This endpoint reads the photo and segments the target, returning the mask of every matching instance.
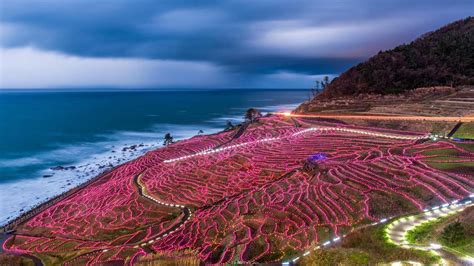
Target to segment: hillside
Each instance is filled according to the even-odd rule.
[[[0,253],[0,264],[15,265],[31,258],[46,265],[173,265],[278,263],[295,261],[319,248],[325,249],[336,244],[355,228],[366,228],[387,221],[386,217],[396,217],[467,197],[474,188],[472,162],[468,161],[473,155],[466,144],[441,140],[430,140],[428,133],[409,130],[393,130],[334,122],[274,115],[260,118],[244,127],[208,135],[200,135],[151,151],[100,176],[64,197],[9,224],[5,231],[14,230],[14,234],[0,235],[0,247],[9,254],[24,256],[19,258]],[[379,241],[381,248],[369,254],[384,254],[369,260],[375,264],[386,259],[426,261],[412,251],[403,251],[403,257],[399,255],[400,249],[388,249]]]
[[[343,96],[356,95],[364,93],[377,94],[388,94],[399,93],[421,87],[470,85],[474,84],[474,17],[468,17],[445,26],[433,32],[428,33],[408,44],[401,45],[391,50],[381,52],[366,61],[351,68],[332,81],[316,99],[328,99]]]

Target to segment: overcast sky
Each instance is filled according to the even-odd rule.
[[[234,88],[303,88],[311,86],[314,80],[324,75],[335,75],[378,52],[412,40],[425,32],[433,30],[447,23],[472,15],[474,0],[438,0],[355,0],[351,1],[331,0],[241,0],[237,1],[215,0],[184,1],[176,0],[0,0],[0,88]]]

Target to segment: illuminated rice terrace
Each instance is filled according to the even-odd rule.
[[[5,242],[4,249],[19,253],[29,253],[40,256],[60,256],[69,264],[118,262],[133,263],[150,254],[177,256],[190,253],[207,263],[254,262],[284,262],[316,246],[323,246],[328,240],[337,239],[357,226],[377,222],[386,217],[391,217],[464,198],[472,193],[474,182],[472,173],[461,168],[440,171],[431,165],[445,161],[447,156],[438,155],[437,151],[449,150],[467,161],[473,161],[474,154],[447,140],[432,141],[428,139],[429,133],[399,131],[376,128],[350,126],[307,119],[298,120],[298,128],[289,117],[273,117],[262,118],[247,128],[237,139],[233,137],[235,132],[229,131],[207,136],[198,136],[151,152],[104,175],[77,192],[39,213],[18,227],[16,236]]]

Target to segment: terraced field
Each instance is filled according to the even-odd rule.
[[[473,152],[454,142],[426,140],[428,132],[412,132],[352,126],[309,119],[293,119],[273,116],[260,119],[238,133],[230,131],[207,136],[198,136],[151,152],[119,167],[16,227],[17,232],[2,245],[7,252],[33,254],[45,263],[88,264],[116,262],[134,264],[156,255],[180,258],[191,256],[207,263],[248,262],[283,262],[322,242],[347,233],[355,227],[372,223],[384,217],[400,215],[466,197],[474,190]]]

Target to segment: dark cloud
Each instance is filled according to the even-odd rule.
[[[113,58],[132,58],[186,61],[201,61],[208,62],[234,73],[256,75],[286,72],[314,75],[329,73],[338,73],[382,49],[386,49],[410,40],[421,34],[454,20],[468,16],[474,9],[474,2],[470,0],[461,1],[431,0],[392,0],[386,1],[372,0],[350,1],[318,0],[250,0],[212,1],[208,0],[194,1],[175,0],[167,1],[143,0],[2,0],[0,21],[1,45],[8,48],[30,46],[80,57]]]

